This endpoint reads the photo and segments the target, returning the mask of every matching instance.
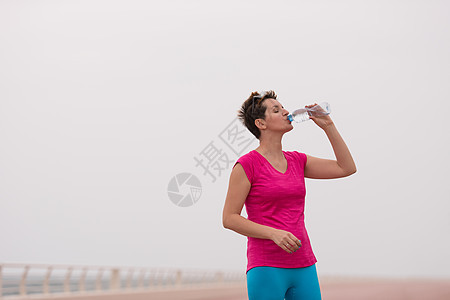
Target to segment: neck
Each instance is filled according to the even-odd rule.
[[[277,156],[282,155],[282,135],[272,135],[270,136],[261,136],[260,139],[260,144],[258,148],[256,150],[262,154],[268,156]]]

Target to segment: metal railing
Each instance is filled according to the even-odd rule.
[[[0,300],[15,296],[59,294],[93,293],[159,289],[174,289],[184,287],[211,285],[223,285],[235,283],[241,283],[245,281],[245,272],[228,272],[216,271],[151,268],[125,267],[68,265],[45,264],[0,263]]]

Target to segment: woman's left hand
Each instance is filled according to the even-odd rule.
[[[328,115],[321,116],[315,117],[310,115],[310,119],[314,121],[320,128],[325,129],[329,126],[334,124],[330,116]],[[314,104],[305,106],[305,108],[309,108],[313,107],[317,105],[318,107],[316,108],[320,111],[323,111],[323,107],[322,109],[317,103]]]

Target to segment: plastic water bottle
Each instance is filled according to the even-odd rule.
[[[331,111],[330,106],[327,102],[323,102],[310,108],[303,108],[295,110],[295,111],[288,115],[288,118],[290,122],[294,121],[298,123],[309,120],[310,119],[310,115],[316,117],[324,116],[325,115],[329,115]]]

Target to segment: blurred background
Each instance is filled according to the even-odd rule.
[[[448,127],[450,64],[450,3],[446,1],[355,1],[210,1],[202,0],[137,1],[99,0],[63,1],[0,1],[0,262],[28,262],[216,269],[246,272],[246,238],[222,227],[222,212],[231,168],[237,158],[259,145],[236,120],[236,111],[253,90],[274,90],[288,111],[325,100],[331,104],[331,116],[353,156],[359,171],[350,177],[332,180],[307,180],[306,224],[316,257],[319,276],[450,279],[450,204],[448,178],[450,142]],[[323,158],[336,159],[325,133],[311,121],[306,121],[284,136],[284,150],[294,150]]]

